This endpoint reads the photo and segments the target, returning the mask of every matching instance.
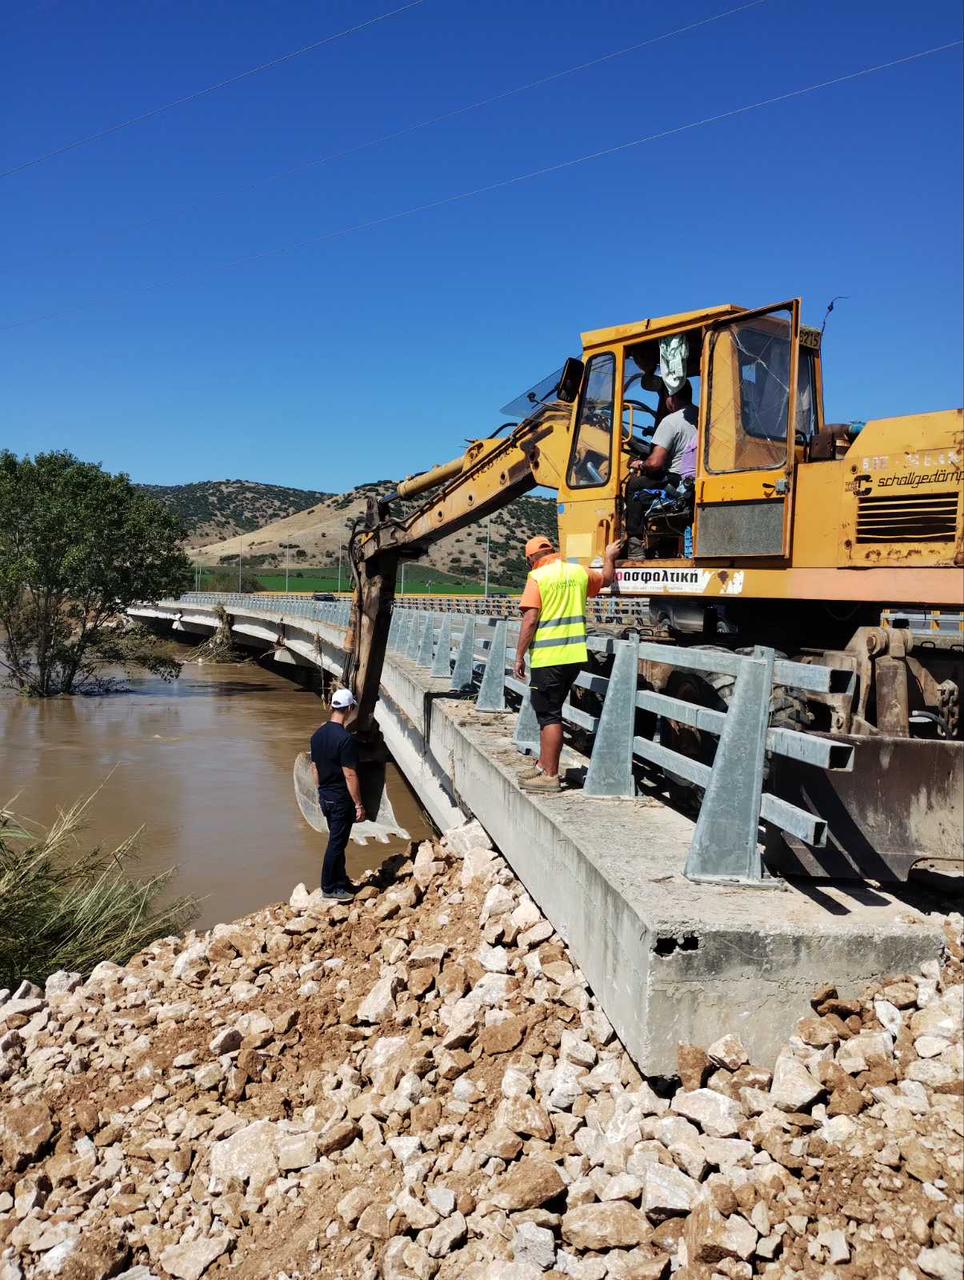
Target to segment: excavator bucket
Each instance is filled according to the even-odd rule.
[[[364,761],[359,767],[359,777],[364,805],[369,818],[364,822],[352,826],[351,841],[363,845],[372,840],[387,844],[391,839],[409,839],[409,833],[401,827],[395,815],[385,782],[385,761]],[[316,831],[327,832],[328,825],[320,806],[308,752],[302,752],[296,758],[293,771],[294,789],[299,809],[306,822]]]
[[[958,876],[964,871],[964,742],[925,740],[877,735],[841,738],[855,747],[853,772],[833,772],[796,761],[776,760],[772,788],[779,797],[822,817],[828,824],[826,847],[815,849],[792,837],[773,832],[766,860],[771,869],[783,874],[905,882],[913,868],[919,866]]]

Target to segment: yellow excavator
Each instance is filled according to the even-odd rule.
[[[738,649],[765,643],[797,659],[851,669],[855,693],[775,697],[774,714],[792,727],[859,740],[860,767],[844,782],[813,778],[798,764],[786,788],[808,787],[810,802],[843,805],[856,812],[857,838],[885,855],[907,848],[960,851],[964,752],[960,718],[964,600],[963,442],[961,409],[846,424],[824,422],[820,331],[802,324],[799,298],[757,310],[720,306],[584,333],[582,354],[508,407],[516,419],[471,444],[459,458],[404,480],[388,498],[373,500],[349,547],[355,589],[344,676],[358,698],[355,730],[371,733],[400,559],[418,557],[435,541],[486,516],[534,487],[557,492],[560,554],[587,566],[599,562],[606,544],[632,532],[612,592],[634,603],[635,627],[650,640]],[[632,463],[647,456],[669,392],[682,385],[691,389],[697,435],[693,477],[669,474],[640,491]],[[654,689],[706,705],[725,705],[726,689],[669,667],[643,664],[642,675]],[[428,495],[413,512],[410,500]]]

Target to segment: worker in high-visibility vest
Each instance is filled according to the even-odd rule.
[[[562,709],[578,673],[587,660],[586,631],[586,600],[612,584],[621,541],[612,543],[606,549],[603,570],[594,570],[563,560],[546,537],[535,537],[526,542],[525,553],[530,570],[520,604],[522,619],[514,669],[517,679],[526,679],[526,656],[529,654],[531,700],[540,728],[540,756],[535,765],[520,774],[520,784],[524,790],[540,793],[552,793],[560,791],[559,765],[563,741]]]

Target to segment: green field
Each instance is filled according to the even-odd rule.
[[[404,584],[401,571],[395,588],[398,594],[412,592],[437,594],[480,595],[484,592],[482,580],[456,575],[421,565],[405,564],[404,569]],[[293,568],[289,570],[287,588],[284,571],[251,569],[251,574],[256,576],[262,590],[272,592],[336,592],[339,588],[338,572],[327,568]],[[216,570],[201,570],[199,590],[232,590],[224,583],[231,573],[229,565]],[[490,594],[513,594],[512,588],[490,583]],[[341,576],[341,590],[348,592],[352,587],[346,567]],[[211,580],[216,577],[219,582],[215,585]]]

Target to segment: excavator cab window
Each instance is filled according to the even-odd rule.
[[[719,473],[782,467],[786,458],[792,345],[792,331],[790,314],[779,311],[729,324],[712,335],[709,428],[705,446],[708,471]]]
[[[797,411],[795,431],[798,442],[806,444],[818,431],[817,409],[817,397],[815,375],[815,362],[813,352],[801,348],[800,353],[797,384]]]
[[[611,463],[615,384],[615,356],[609,352],[593,356],[589,363],[582,399],[579,410],[568,473],[568,484],[571,489],[601,486],[609,480]]]

